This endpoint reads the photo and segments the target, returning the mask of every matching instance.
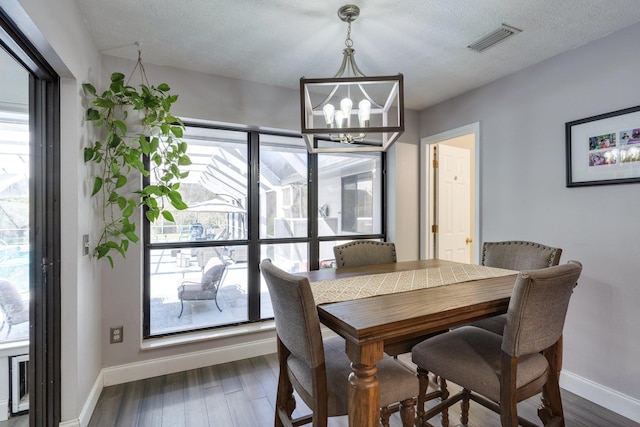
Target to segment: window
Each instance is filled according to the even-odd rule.
[[[342,153],[340,154],[320,154],[319,158],[318,225],[319,236],[360,235],[383,235],[383,189],[381,157],[378,153]]]
[[[161,218],[148,229],[149,242],[147,256],[148,271],[145,289],[145,336],[153,336],[249,321],[248,304],[248,260],[249,146],[249,133],[189,126],[186,137],[192,162],[189,178],[180,185],[183,197],[189,208],[183,211],[172,211],[176,222],[166,222]],[[225,265],[222,274],[214,284],[210,281],[211,271],[217,265]]]
[[[334,266],[332,246],[354,238],[384,239],[382,167],[383,153],[308,154],[302,137],[187,124],[185,135],[192,163],[188,180],[181,187],[185,201],[190,207],[184,211],[173,211],[176,223],[168,223],[160,219],[153,224],[146,223],[145,241],[144,338],[270,319],[273,315],[268,290],[259,273],[259,261],[267,257],[289,273]],[[354,219],[345,228],[345,205]]]
[[[305,145],[300,145],[301,139],[297,138],[268,135],[260,135],[260,174],[259,178],[260,186],[260,235],[261,239],[308,237],[308,156]]]
[[[344,177],[342,177],[342,189],[341,193],[342,203],[342,231],[346,232],[371,234],[373,225],[372,221],[373,215],[373,182],[371,172]]]

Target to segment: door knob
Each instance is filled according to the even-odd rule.
[[[473,240],[470,238],[466,238],[465,242],[467,243],[465,244],[469,244],[472,243]]]

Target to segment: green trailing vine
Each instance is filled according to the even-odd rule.
[[[129,85],[123,73],[112,73],[110,87],[99,95],[92,84],[83,84],[84,94],[94,98],[86,112],[86,119],[102,129],[102,138],[84,149],[84,162],[96,165],[96,174],[93,181],[92,196],[99,197],[104,227],[92,254],[98,258],[106,257],[113,269],[112,254],[119,253],[124,258],[130,243],[139,242],[134,215],[141,206],[148,221],[153,222],[162,215],[164,219],[174,222],[173,214],[167,209],[170,205],[179,211],[187,208],[180,192],[180,181],[189,175],[183,167],[192,164],[187,152],[187,143],[182,140],[185,127],[183,121],[170,113],[170,109],[179,96],[170,93],[169,85],[162,83],[156,87],[148,84],[139,58],[135,67],[139,67],[145,83],[135,87]],[[151,183],[133,190],[127,185],[133,173],[139,173],[144,177],[149,177],[150,173],[145,166],[143,158],[149,158],[154,179],[145,181]],[[128,133],[133,113],[141,113],[143,130],[137,134]]]

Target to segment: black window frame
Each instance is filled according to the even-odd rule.
[[[259,268],[261,246],[267,244],[284,244],[303,243],[308,245],[308,261],[309,270],[319,270],[320,243],[362,239],[386,240],[387,183],[386,176],[386,152],[380,152],[381,172],[381,232],[373,234],[342,234],[323,236],[318,236],[318,156],[324,153],[307,153],[308,213],[308,231],[306,237],[268,238],[261,238],[259,229],[260,177],[260,135],[300,138],[301,147],[305,147],[301,134],[250,129],[231,126],[223,126],[185,120],[185,127],[204,128],[247,133],[248,155],[248,169],[247,184],[248,192],[247,209],[248,215],[247,238],[239,240],[227,240],[219,242],[203,241],[156,243],[150,243],[150,222],[143,214],[143,277],[143,340],[183,334],[206,330],[225,328],[236,325],[268,321],[273,318],[260,318],[260,292],[261,280]],[[248,255],[247,261],[248,311],[248,320],[236,323],[203,327],[176,332],[152,335],[150,321],[151,283],[151,251],[159,249],[188,248],[193,249],[215,246],[247,245]],[[143,178],[146,184],[148,178]]]

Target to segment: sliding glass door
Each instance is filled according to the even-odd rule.
[[[29,73],[3,50],[0,50],[0,73],[3,77],[0,81],[0,318],[0,346],[11,341],[28,340],[29,336],[30,246],[29,235],[30,228],[29,217],[30,183],[29,108]]]
[[[27,21],[19,8],[4,3],[0,10],[0,141],[0,351],[0,420],[6,419],[7,415],[28,412],[29,426],[57,426],[60,422],[60,236],[59,115],[59,78],[30,42],[30,38],[40,40],[41,36]],[[18,19],[10,20],[13,13]]]

